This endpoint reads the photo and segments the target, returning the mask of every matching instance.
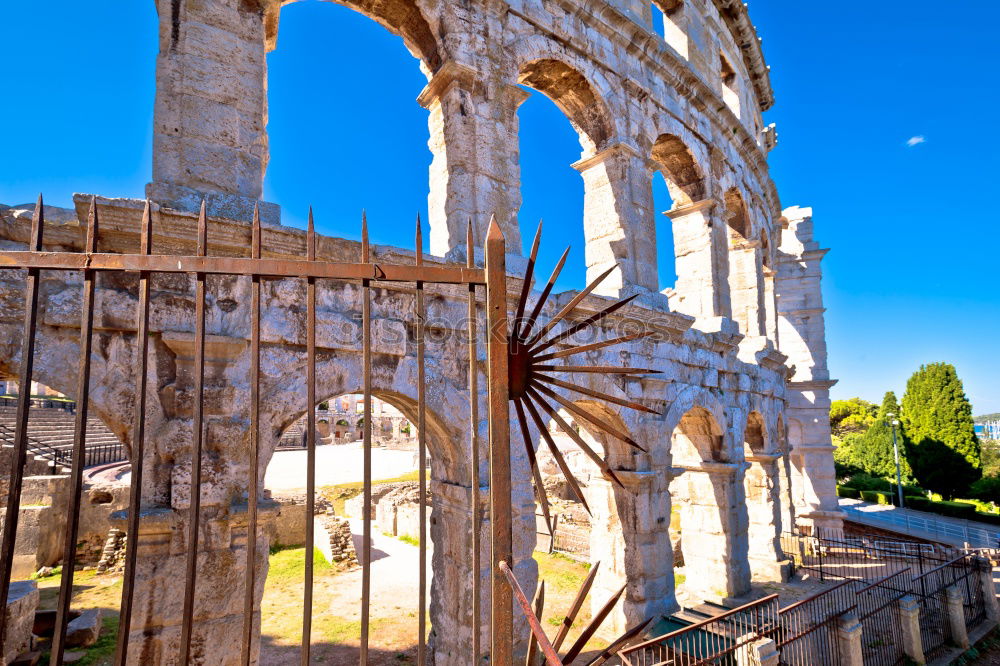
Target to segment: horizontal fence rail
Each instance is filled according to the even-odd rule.
[[[653,638],[621,650],[618,655],[625,666],[698,666],[704,664],[727,663],[750,663],[743,654],[750,644],[762,638],[771,637],[779,632],[778,598],[775,594],[662,636]]]
[[[139,254],[100,253],[96,201],[92,206],[84,252],[52,252],[43,250],[44,210],[40,199],[33,218],[28,251],[0,251],[0,269],[25,271],[25,305],[19,386],[29,386],[40,328],[40,283],[49,271],[74,271],[83,278],[78,373],[79,404],[2,399],[17,410],[12,427],[0,426],[0,440],[13,448],[0,562],[0,603],[8,599],[26,455],[35,452],[70,469],[72,489],[63,562],[51,664],[62,664],[67,626],[70,617],[84,467],[127,459],[123,444],[87,443],[87,431],[95,301],[99,272],[130,273],[139,280],[135,321],[136,395],[132,435],[134,456],[126,532],[128,536],[115,664],[120,666],[140,658],[133,642],[145,632],[138,622],[137,587],[149,583],[136,573],[149,565],[139,537],[147,508],[141,505],[146,440],[146,401],[156,390],[146,386],[150,347],[151,278],[156,274],[184,275],[194,298],[194,312],[187,322],[194,339],[190,417],[190,487],[202,488],[202,460],[216,454],[204,398],[208,388],[206,310],[216,294],[208,275],[228,276],[248,283],[252,301],[245,325],[249,341],[247,510],[246,529],[252,544],[263,534],[258,509],[262,463],[261,360],[262,279],[283,280],[304,292],[305,364],[289,371],[304,375],[305,427],[307,514],[314,513],[316,484],[316,406],[329,396],[317,396],[317,287],[320,281],[337,281],[359,285],[362,332],[357,351],[363,358],[363,533],[358,552],[362,571],[358,660],[364,666],[370,658],[373,548],[372,439],[373,351],[372,292],[386,282],[404,283],[398,289],[411,293],[416,371],[415,396],[419,454],[419,564],[412,573],[416,589],[416,664],[428,663],[429,608],[428,421],[425,411],[425,353],[426,301],[439,296],[427,290],[435,285],[465,285],[460,301],[470,318],[463,324],[461,349],[468,355],[470,424],[464,444],[469,447],[469,506],[468,537],[470,608],[464,611],[461,630],[469,634],[467,663],[480,663],[489,648],[493,663],[511,666],[512,606],[496,563],[512,560],[510,465],[507,437],[508,402],[506,365],[508,320],[504,238],[494,220],[485,239],[485,268],[476,268],[471,221],[467,232],[466,264],[425,265],[418,217],[414,265],[389,264],[373,261],[363,220],[360,262],[329,262],[316,257],[317,238],[310,213],[305,259],[261,258],[265,232],[255,211],[249,257],[211,256],[208,245],[208,221],[204,203],[198,220],[197,256],[152,254],[153,221],[148,203],[141,219]],[[203,659],[197,652],[205,649],[200,619],[205,572],[200,568],[201,555],[214,546],[205,540],[210,513],[201,509],[202,492],[192,492],[188,509],[180,510],[185,542],[181,562],[171,593],[183,601],[173,616],[180,639],[163,659],[180,665]],[[242,619],[231,649],[247,665],[259,660],[257,643],[260,558],[268,552],[249,546],[245,562],[232,584],[241,585]],[[54,406],[76,412],[72,453],[45,446],[28,436],[28,407]],[[301,664],[313,662],[314,520],[308,519],[306,529],[300,652]],[[488,557],[479,540],[484,526],[480,445],[489,452],[489,532],[494,547]],[[489,439],[479,442],[479,374],[487,377]],[[492,569],[492,605],[487,607],[481,589],[487,569]],[[492,620],[491,645],[481,643],[486,631],[480,615]],[[486,337],[486,364],[479,361],[482,337]],[[7,616],[0,613],[0,636],[5,636]],[[488,326],[476,329],[481,317]]]
[[[856,607],[856,598],[853,585],[854,581],[845,580],[832,587],[779,610],[779,630],[776,636],[776,643],[781,655],[781,663],[790,666],[838,666],[840,662],[840,642],[838,638],[838,628],[841,616]]]
[[[888,509],[875,511],[864,509],[865,505],[842,503],[839,507],[846,512],[850,520],[876,527],[881,527],[923,538],[949,540],[957,543],[966,543],[975,548],[996,548],[1000,542],[1000,530],[987,527],[983,524],[956,518],[944,520],[916,515],[914,511]]]

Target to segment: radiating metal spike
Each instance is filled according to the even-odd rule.
[[[630,341],[647,337],[653,334],[653,330],[648,332],[637,333],[599,342],[572,348],[535,357],[534,362],[538,362],[566,357],[586,352],[598,350],[611,346]]]
[[[563,663],[570,664],[574,661],[600,626],[621,597],[627,586],[622,586],[616,594],[611,597],[592,619],[573,645],[563,658]]]
[[[586,578],[580,587],[568,612],[564,617],[553,643],[553,649],[558,651],[568,634],[579,612],[582,608],[585,600],[592,586],[601,565],[601,561],[597,561],[591,568]]]
[[[570,247],[567,247],[557,263],[545,287],[536,302],[534,307],[525,324],[524,330],[521,334],[521,339],[527,339],[530,335],[535,322],[554,286],[570,252]]]
[[[618,398],[605,393],[560,380],[538,373],[532,373],[533,378],[565,389],[622,406],[651,414],[660,415],[659,412],[634,402]]]
[[[597,277],[582,291],[578,294],[557,313],[552,319],[548,321],[530,341],[528,346],[533,346],[549,331],[566,316],[586,297],[610,275],[614,270],[618,268],[616,264]]]
[[[549,347],[554,344],[570,337],[581,330],[600,321],[621,308],[638,296],[634,295],[617,302],[580,322],[570,327],[564,331],[544,342],[537,345],[532,348],[532,353],[537,353]]]
[[[529,292],[530,293],[536,259],[539,246],[542,229],[542,221],[540,220],[533,243],[524,277],[522,288],[517,307],[511,334],[511,339],[519,339],[519,330],[524,312]]]
[[[536,426],[548,446],[549,450],[570,486],[587,512],[591,514],[589,506],[577,480],[570,470],[547,428],[531,401],[527,401],[524,403]]]

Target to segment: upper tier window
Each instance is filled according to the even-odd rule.
[[[686,27],[686,20],[684,14],[685,8],[682,0],[658,0],[651,4],[653,25],[656,32],[662,36],[666,42],[684,58],[689,59],[689,42]]]
[[[730,64],[724,56],[720,55],[721,65],[722,97],[724,101],[738,118],[740,117],[740,104],[739,81],[735,70]]]

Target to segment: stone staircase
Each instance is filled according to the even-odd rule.
[[[53,467],[53,473],[66,473],[72,463],[72,452],[75,428],[75,415],[65,409],[33,407],[29,410],[28,431],[30,455],[46,461]],[[86,451],[85,466],[127,459],[125,450],[118,438],[99,418],[90,417],[87,424]],[[13,447],[16,429],[16,406],[0,406],[0,446]]]

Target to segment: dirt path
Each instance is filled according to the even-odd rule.
[[[376,666],[416,663],[417,623],[417,581],[419,562],[419,548],[396,538],[375,533],[372,539],[372,582],[370,616],[369,664]],[[312,649],[313,661],[328,664],[357,664],[360,647],[361,591],[362,573],[361,567],[338,573],[328,566],[317,566],[315,574]],[[293,666],[300,663],[301,620],[302,616],[301,571],[284,571],[277,555],[272,558],[272,571],[265,590],[261,664],[268,666]],[[362,521],[352,521],[356,548],[361,549]],[[428,589],[430,584],[430,548],[428,554]]]

